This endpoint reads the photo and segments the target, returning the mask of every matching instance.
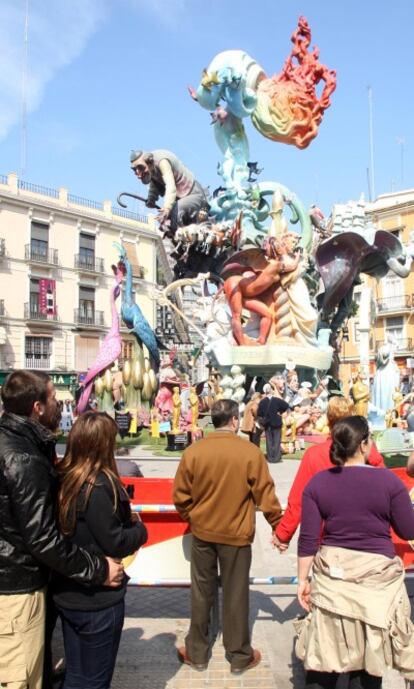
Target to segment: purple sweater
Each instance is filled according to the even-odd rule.
[[[298,556],[308,556],[316,554],[320,544],[339,547],[380,554],[392,558],[396,555],[390,534],[390,525],[401,539],[408,540],[414,539],[414,511],[407,489],[399,478],[387,469],[374,468],[366,465],[358,465],[341,468],[337,467],[320,472],[309,481],[303,493],[301,526],[298,545]]]

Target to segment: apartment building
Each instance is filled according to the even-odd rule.
[[[66,188],[52,189],[22,181],[14,173],[0,177],[0,384],[12,369],[47,370],[60,390],[75,389],[79,374],[86,372],[96,356],[101,341],[111,326],[110,292],[114,283],[111,265],[117,262],[118,254],[113,242],[123,242],[133,270],[133,285],[136,300],[152,327],[156,320],[155,294],[157,263],[164,250],[153,219],[113,206],[111,201],[96,202],[70,194]],[[131,356],[133,339],[126,328],[122,328],[123,348],[121,358]]]
[[[391,271],[379,280],[362,275],[362,285],[355,288],[354,300],[359,303],[363,285],[370,286],[372,295],[372,326],[369,339],[369,365],[371,374],[375,373],[375,357],[379,347],[391,336],[395,344],[395,359],[400,369],[410,368],[412,363],[414,339],[414,271],[412,267],[407,278],[401,278]],[[414,189],[380,195],[375,201],[367,207],[367,213],[373,224],[379,229],[385,230],[397,236],[405,246],[414,240]],[[342,342],[341,358],[342,362],[341,375],[345,383],[350,380],[351,373],[358,368],[360,360],[359,344],[360,340],[359,320],[358,315],[348,321],[348,339],[344,338]]]

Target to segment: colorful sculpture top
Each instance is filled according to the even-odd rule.
[[[149,190],[146,205],[150,208],[158,208],[157,202],[160,197],[164,197],[164,203],[157,218],[161,225],[165,225],[168,219],[169,225],[173,235],[178,227],[189,224],[196,221],[198,213],[202,208],[207,209],[208,205],[204,190],[193,174],[179,159],[175,154],[167,150],[156,150],[149,152],[133,150],[130,157],[132,170],[142,183],[149,186]]]
[[[232,180],[236,186],[249,178],[248,156],[249,151],[247,140],[241,118],[251,117],[253,123],[260,133],[273,140],[305,148],[316,135],[325,110],[330,104],[330,96],[336,86],[336,73],[318,62],[319,52],[317,48],[308,53],[311,37],[309,26],[304,17],[300,17],[297,30],[292,35],[293,49],[280,74],[267,78],[261,66],[245,52],[240,50],[225,51],[217,55],[203,72],[202,80],[197,90],[190,89],[191,96],[203,107],[213,112],[213,118],[216,140],[224,154],[223,175],[225,182]],[[321,80],[326,83],[319,99],[316,93],[316,86]]]
[[[120,325],[119,316],[116,306],[116,300],[119,296],[121,290],[120,285],[123,278],[123,273],[120,267],[112,266],[115,277],[115,284],[111,291],[110,299],[112,319],[111,329],[104,338],[95,361],[89,369],[83,384],[83,390],[81,395],[77,404],[77,412],[80,414],[84,412],[87,406],[95,378],[111,366],[121,353],[121,338],[119,330]]]
[[[137,339],[140,345],[144,344],[147,348],[150,356],[152,367],[157,374],[160,364],[160,356],[157,341],[153,331],[138,305],[134,300],[132,285],[132,272],[130,263],[126,256],[125,250],[120,244],[113,242],[119,252],[119,261],[118,266],[123,273],[126,274],[126,285],[122,300],[121,312],[124,322]]]

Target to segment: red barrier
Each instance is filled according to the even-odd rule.
[[[403,561],[405,568],[414,568],[414,541],[404,541],[401,539],[392,531],[392,537],[396,550],[397,554]],[[409,493],[414,508],[414,479],[408,476],[404,467],[391,469],[400,479],[405,485]]]

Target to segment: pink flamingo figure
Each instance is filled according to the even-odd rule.
[[[112,323],[111,328],[105,337],[102,343],[97,356],[94,362],[89,369],[83,384],[83,390],[77,404],[77,413],[80,414],[84,412],[87,406],[95,378],[111,365],[119,356],[121,352],[120,320],[116,305],[116,300],[119,296],[121,291],[120,285],[124,276],[123,270],[118,266],[111,266],[115,276],[115,284],[111,291],[110,301],[111,305]]]

